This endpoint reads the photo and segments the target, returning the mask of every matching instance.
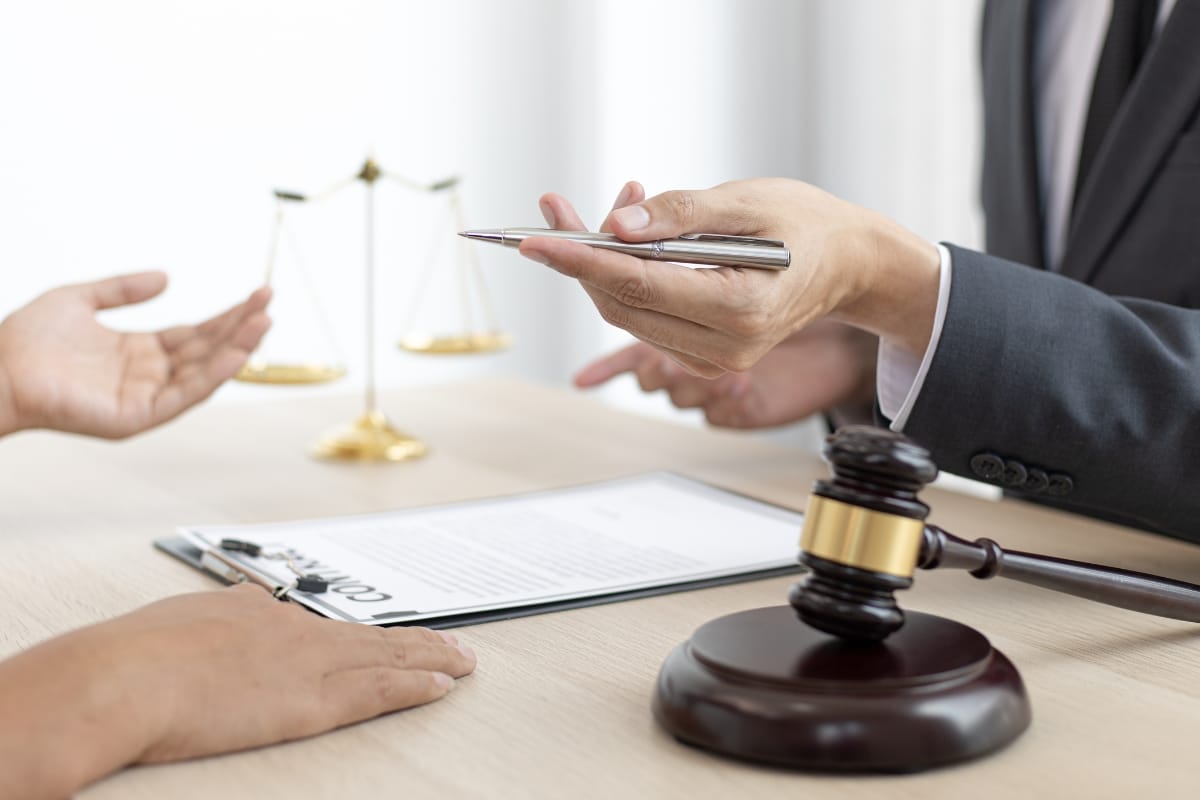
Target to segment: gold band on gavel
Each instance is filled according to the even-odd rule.
[[[840,564],[901,577],[911,577],[916,565],[923,536],[924,521],[878,511],[813,494],[808,501],[800,547],[807,553]]]

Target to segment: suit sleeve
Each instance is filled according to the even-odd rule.
[[[1200,542],[1200,312],[1146,300],[1115,298],[1070,279],[950,245],[954,275],[941,339],[904,431],[930,449],[940,469],[997,484],[1064,508]]]

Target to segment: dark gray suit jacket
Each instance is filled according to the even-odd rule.
[[[1200,541],[1200,310],[1200,215],[1200,0],[1179,0],[1143,65],[1081,191],[1059,276],[1042,270],[1042,227],[1037,185],[1029,76],[1030,0],[994,0],[985,7],[983,49],[985,128],[983,194],[989,255],[953,248],[953,280],[941,343],[904,432],[929,447],[941,469],[1002,484],[1007,489],[1074,510]]]
[[[1148,54],[1081,189],[1059,272],[1115,295],[1147,298],[1190,307],[1200,307],[1200,270],[1195,269],[1200,246],[1200,71],[1200,0],[1179,0]],[[1034,0],[991,0],[984,8],[982,48],[984,127],[982,197],[987,226],[986,252],[1023,264],[1043,268],[1042,213],[1038,191],[1032,94],[1030,90],[1031,34]]]

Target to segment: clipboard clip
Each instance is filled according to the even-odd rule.
[[[250,582],[260,586],[272,594],[276,599],[285,600],[292,590],[310,594],[319,594],[328,591],[329,583],[319,575],[303,573],[295,564],[291,557],[283,553],[264,553],[262,547],[256,543],[233,539],[222,539],[218,548],[206,548],[201,554],[200,563],[202,568],[233,584]],[[239,564],[222,551],[243,553],[251,557],[285,561],[296,577],[291,583],[283,585],[274,584]]]

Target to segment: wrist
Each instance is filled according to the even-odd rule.
[[[876,370],[879,340],[876,336],[857,328],[840,325],[844,329],[842,335],[846,363],[854,365],[855,374],[851,389],[834,405],[827,409],[827,416],[835,428],[853,424],[873,424],[876,398]]]
[[[6,713],[0,725],[0,760],[18,767],[0,777],[0,795],[13,788],[39,796],[65,796],[139,758],[146,748],[146,717],[124,653],[111,647],[102,632],[108,623],[55,638],[0,663],[0,699]]]
[[[928,347],[935,321],[940,277],[940,256],[936,246],[883,216],[872,213],[870,221],[860,230],[852,247],[845,255],[845,263],[839,264],[836,274],[853,274],[855,278],[847,283],[847,291],[831,314],[833,318],[874,334],[920,358]]]

